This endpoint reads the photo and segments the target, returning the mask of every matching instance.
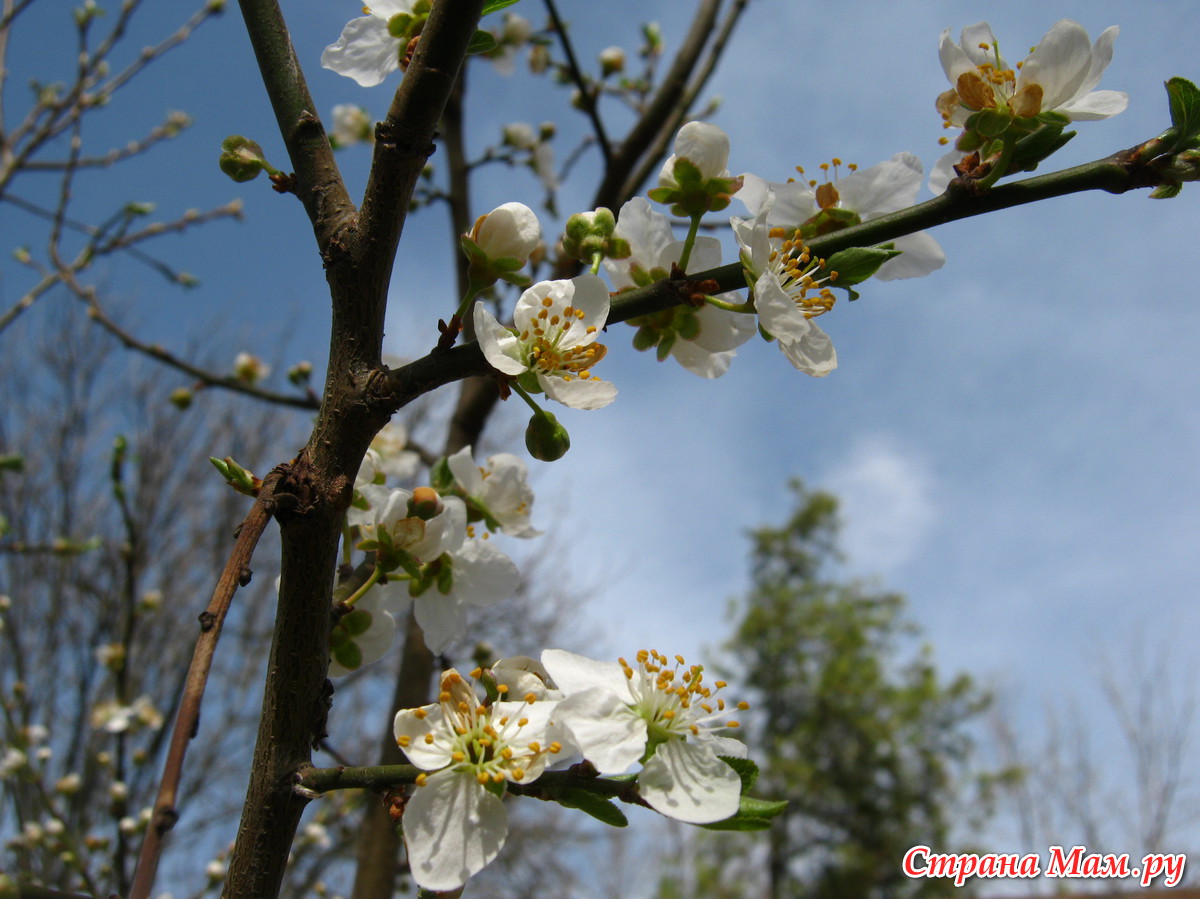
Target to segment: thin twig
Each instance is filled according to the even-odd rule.
[[[734,0],[721,25],[696,76],[692,79],[682,99],[634,171],[623,184],[621,190],[622,196],[631,196],[637,193],[666,155],[669,144],[696,102],[723,55],[735,27],[749,0]]]
[[[184,694],[175,723],[153,814],[141,848],[129,899],[147,899],[153,885],[165,834],[174,826],[179,814],[176,804],[187,746],[197,732],[201,703],[224,620],[238,586],[245,583],[253,553],[273,513],[275,488],[286,472],[281,465],[265,477],[256,500],[237,532],[236,541],[207,608],[200,617],[201,629],[189,668]]]
[[[564,25],[560,17],[554,0],[544,0],[552,25],[558,35],[567,59],[568,70],[579,91],[585,112],[590,120],[606,166],[610,165],[612,158],[612,149],[602,121],[597,110],[595,93],[589,88]]]

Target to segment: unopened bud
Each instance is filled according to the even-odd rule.
[[[287,375],[288,381],[297,386],[301,386],[309,382],[312,374],[313,368],[311,363],[307,361],[302,361],[293,366],[288,370]]]
[[[409,503],[409,512],[411,516],[427,521],[439,513],[443,509],[439,494],[432,487],[419,487],[414,490]]]
[[[237,182],[244,182],[255,179],[263,169],[270,169],[260,145],[256,142],[240,135],[232,135],[222,142],[222,152],[219,159],[219,165],[222,171]]]
[[[188,388],[181,387],[172,391],[168,398],[169,402],[181,410],[189,408],[193,401],[194,395],[192,391]]]
[[[527,449],[533,457],[542,461],[555,461],[563,457],[570,448],[570,440],[568,432],[557,420],[553,414],[542,410],[532,416],[526,430],[525,439]]]
[[[622,72],[625,66],[625,54],[623,48],[616,46],[611,46],[600,52],[598,58],[601,65],[601,71],[602,77],[605,77]]]

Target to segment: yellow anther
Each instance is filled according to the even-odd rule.
[[[514,768],[512,772],[513,779],[519,781],[524,779],[526,775],[525,769],[521,768]],[[500,779],[502,780],[503,776],[501,775]]]
[[[482,670],[479,666],[469,672],[470,677],[477,680],[482,676]],[[474,536],[471,533],[471,527],[472,526],[468,525],[468,536]]]
[[[551,307],[553,304],[553,300],[548,296],[543,298],[542,305],[547,308]]]
[[[498,684],[496,688],[498,694],[506,694],[509,690],[509,686],[505,684]]]
[[[490,779],[490,777],[487,772],[481,771],[476,772],[476,778],[477,782],[481,785],[486,785]]]
[[[745,701],[740,701],[736,707],[740,710],[745,711],[749,709],[750,707],[749,703]]]
[[[519,719],[517,723],[519,727],[524,727],[528,725],[529,719],[524,717]]]
[[[507,759],[511,759],[514,753],[511,747],[505,747],[500,753],[503,758]]]
[[[409,735],[402,735],[397,738],[397,743],[399,747],[404,748],[408,748],[411,742],[411,739]]]
[[[423,772],[416,776],[414,782],[416,786],[424,786],[429,776]]]
[[[434,737],[432,733],[427,733],[424,737],[424,742],[428,745],[432,745],[434,742]]]
[[[414,717],[420,720],[424,720],[428,714],[427,710],[423,708],[419,708],[412,710]]]
[[[542,752],[541,751],[540,745],[537,741],[528,743],[528,747],[531,752],[538,753]]]
[[[466,757],[464,753],[459,750],[455,750],[451,756],[452,760],[456,763],[460,763],[465,761]]]
[[[525,702],[529,704],[533,704],[537,700],[537,696],[534,692],[530,691],[523,697]]]
[[[557,741],[552,741],[548,747],[548,751],[552,754],[556,754],[560,752],[562,748],[561,744]]]
[[[736,728],[740,727],[740,722],[730,720],[732,721],[727,722],[725,726],[729,728]]]

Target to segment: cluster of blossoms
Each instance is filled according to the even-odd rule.
[[[510,454],[494,454],[483,467],[475,464],[469,446],[447,458],[432,469],[432,485],[409,489],[387,484],[411,480],[417,473],[420,457],[404,447],[404,435],[397,425],[388,425],[367,452],[355,482],[354,500],[346,518],[349,535],[346,551],[356,548],[374,554],[362,582],[338,603],[339,618],[331,636],[331,676],[343,676],[381,658],[393,645],[397,617],[411,609],[431,651],[440,652],[464,631],[468,609],[489,606],[512,595],[520,582],[516,564],[489,539],[495,533],[527,539],[541,534],[530,524],[533,498],[525,462]]]
[[[521,203],[505,203],[477,220],[460,242],[467,259],[468,288],[439,345],[449,348],[466,322],[507,397],[514,392],[534,409],[525,444],[536,459],[555,460],[570,446],[565,430],[533,398],[540,395],[577,410],[601,409],[615,400],[617,388],[592,372],[607,354],[600,340],[612,317],[611,296],[669,279],[686,288],[677,307],[632,318],[635,345],[707,379],[724,375],[740,347],[757,334],[774,343],[796,369],[820,378],[838,365],[833,343],[814,320],[834,308],[837,295],[874,276],[881,280],[922,277],[944,265],[944,252],[925,231],[875,246],[852,247],[822,258],[812,247],[829,235],[912,207],[925,174],[920,160],[905,151],[862,171],[835,158],[817,179],[774,180],[730,171],[730,138],[714,124],[696,121],[683,125],[648,197],[630,198],[617,213],[602,208],[569,217],[559,251],[587,269],[575,278],[534,282],[522,272],[544,245],[538,215]],[[592,775],[624,775],[637,765],[636,800],[667,816],[696,825],[723,821],[740,812],[745,746],[720,732],[737,726],[719,693],[724,683],[707,684],[702,669],[652,651],[609,664],[550,649],[540,659],[508,659],[464,677],[452,669],[442,675],[437,703],[397,713],[394,736],[411,762],[421,771],[402,823],[416,883],[430,890],[454,890],[499,855],[508,830],[502,797],[511,790],[556,798],[545,773],[585,759]],[[347,522],[355,546],[372,554],[370,572],[342,605],[344,613],[332,637],[333,673],[346,673],[380,656],[392,642],[396,614],[411,608],[431,650],[439,653],[463,629],[467,607],[494,604],[517,589],[517,569],[488,536],[536,537],[529,515],[533,498],[522,461],[504,453],[477,467],[469,447],[434,466],[429,487],[387,487],[388,479],[411,479],[417,468],[387,463],[393,449],[374,448],[363,462]],[[1009,69],[986,22],[965,29],[958,44],[943,32],[938,52],[952,87],[936,100],[946,128],[962,128],[953,153],[938,165],[930,184],[940,191],[956,173],[983,190],[1009,172],[1030,170],[1069,139],[1062,129],[1072,120],[1104,118],[1125,109],[1125,94],[1094,90],[1110,59],[1116,28],[1107,29],[1093,45],[1077,22],[1057,22],[1026,60]],[[380,0],[349,24],[321,58],[324,65],[369,87],[408,63],[429,11],[430,0]],[[698,234],[703,218],[727,209],[737,199],[747,213],[729,220],[747,295],[724,289],[713,271],[722,264],[722,240]],[[553,128],[506,127],[501,149],[535,169],[551,192],[556,186],[548,144]],[[529,23],[510,15],[485,51],[503,68],[521,45],[536,41]],[[365,139],[370,127],[358,107],[342,107],[333,133],[336,144]],[[601,82],[623,72],[626,59],[618,47],[601,54]],[[522,290],[506,322],[494,288],[500,281]],[[666,206],[687,234],[679,240],[673,222],[650,201]],[[662,44],[647,30],[648,47]]]
[[[999,44],[986,21],[963,28],[958,44],[953,41],[949,27],[939,37],[939,58],[952,87],[936,99],[945,128],[963,128],[951,153],[937,162],[929,186],[940,193],[955,175],[979,171],[992,180],[1013,171],[1032,170],[1040,161],[1063,145],[1073,134],[1063,134],[1064,126],[1073,121],[1104,119],[1124,111],[1129,100],[1124,92],[1095,89],[1111,59],[1118,27],[1108,27],[1093,44],[1084,28],[1077,21],[1057,21],[1025,59],[1011,67],[1000,53]]]
[[[697,825],[720,821],[737,814],[741,791],[741,777],[723,758],[745,759],[745,745],[718,733],[737,726],[719,693],[725,683],[705,684],[701,667],[651,651],[638,652],[635,664],[599,662],[559,650],[547,650],[539,663],[525,656],[501,661],[488,670],[475,669],[468,680],[452,668],[442,675],[437,703],[398,712],[394,724],[395,737],[412,764],[422,770],[402,820],[411,869],[418,884],[430,890],[454,890],[498,856],[507,837],[507,815],[501,800],[510,785],[533,785],[549,767],[561,768],[586,759],[599,774],[623,774],[640,762],[636,793],[645,804],[666,816]]]
[[[907,152],[861,171],[851,164],[842,178],[838,159],[824,180],[773,182],[754,174],[731,175],[729,137],[716,125],[694,121],[683,126],[649,196],[691,224],[686,240],[677,240],[670,220],[639,196],[626,203],[616,216],[604,208],[570,217],[562,249],[592,268],[575,279],[528,284],[517,273],[541,238],[536,216],[522,204],[508,203],[482,218],[463,242],[472,270],[472,287],[458,313],[462,320],[474,304],[473,323],[479,346],[490,365],[536,409],[526,441],[535,457],[552,460],[567,450],[566,432],[529,397],[537,392],[570,407],[596,410],[612,402],[617,389],[591,372],[606,353],[598,338],[610,319],[609,289],[596,276],[602,263],[616,293],[721,265],[721,241],[696,235],[701,217],[741,200],[749,215],[730,219],[750,295],[743,302],[698,291],[682,306],[634,318],[634,347],[676,359],[686,370],[711,379],[727,371],[738,347],[757,333],[776,342],[793,367],[813,376],[826,376],[838,363],[831,339],[813,320],[832,309],[838,288],[856,296],[852,286],[874,276],[881,280],[921,277],[943,266],[945,254],[929,234],[917,232],[880,246],[820,259],[807,246],[813,239],[913,206],[924,174],[919,159]],[[1117,28],[1108,28],[1093,45],[1080,24],[1065,19],[1055,24],[1025,60],[1010,68],[986,22],[967,27],[956,44],[946,29],[939,40],[939,56],[952,87],[936,100],[945,128],[962,128],[953,152],[935,168],[930,185],[940,192],[957,172],[974,177],[982,190],[1006,173],[1031,169],[1070,138],[1062,129],[1069,121],[1105,118],[1125,109],[1126,94],[1095,89],[1111,58]],[[428,13],[428,0],[390,0],[364,8],[367,16],[351,21],[322,58],[324,65],[365,85],[376,84],[402,64]],[[501,279],[524,287],[508,326],[475,298]],[[512,50],[537,39],[528,23],[508,14],[487,53],[506,61]],[[513,125],[505,130],[504,145],[535,155],[548,145],[527,126]],[[621,71],[625,62],[619,48],[609,48],[600,56],[601,81]]]

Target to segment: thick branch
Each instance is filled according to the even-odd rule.
[[[313,225],[319,247],[324,251],[333,237],[354,215],[354,207],[344,185],[329,143],[290,40],[290,36],[276,0],[240,0],[241,9],[264,83],[274,111],[280,132],[296,175],[295,192],[303,203]]]
[[[313,433],[276,495],[283,550],[282,582],[253,769],[224,896],[263,899],[277,895],[295,830],[307,799],[292,790],[295,773],[310,765],[311,747],[323,737],[330,690],[327,679],[331,599],[342,518],[352,496],[353,479],[371,438],[396,409],[435,386],[488,369],[462,353],[442,353],[390,375],[380,363],[385,305],[395,251],[416,180],[431,149],[435,129],[480,16],[482,0],[443,0],[435,5],[387,118],[378,127],[374,161],[360,217],[352,222],[335,167],[324,167],[330,151],[316,118],[300,121],[311,106],[274,0],[242,0],[264,77],[297,170],[298,188],[312,216],[325,261],[333,311],[326,391]]]

